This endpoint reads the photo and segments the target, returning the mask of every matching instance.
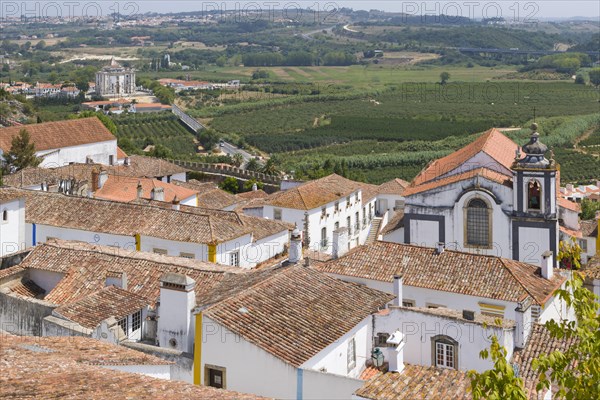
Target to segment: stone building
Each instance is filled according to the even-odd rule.
[[[132,69],[123,67],[112,58],[110,65],[103,67],[100,71],[96,73],[96,94],[102,96],[121,96],[135,94],[135,71]]]

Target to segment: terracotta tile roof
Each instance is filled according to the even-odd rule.
[[[10,188],[4,188],[0,187],[1,188],[0,193],[0,203],[2,203],[11,202],[15,200],[23,197],[21,193],[17,191],[9,189]],[[3,179],[5,178],[4,176]]]
[[[404,227],[404,211],[402,210],[401,210],[395,212],[388,221],[388,223],[381,229],[380,234],[385,235],[399,229]]]
[[[360,376],[359,379],[364,380],[369,380],[374,377],[380,374],[381,374],[381,372],[378,368],[371,366],[367,366],[363,371]]]
[[[326,177],[304,183],[294,188],[274,193],[267,198],[265,203],[278,207],[306,210],[310,210],[340,199],[349,195],[359,189],[363,189],[363,203],[367,200],[372,198],[376,191],[376,185],[368,185],[350,180],[336,174],[333,174]]]
[[[223,209],[239,202],[239,199],[234,195],[221,189],[213,182],[202,182],[193,179],[187,182],[182,182],[174,179],[171,183],[198,192],[198,207],[213,209]]]
[[[409,186],[409,182],[403,180],[398,178],[396,178],[391,180],[380,185],[378,189],[378,194],[383,194],[402,195],[405,189],[405,188]]]
[[[513,356],[513,363],[517,364],[519,368],[519,377],[523,378],[525,384],[525,388],[531,399],[543,398],[542,394],[536,394],[536,386],[538,382],[538,374],[533,367],[533,360],[543,354],[547,355],[556,350],[563,351],[576,343],[575,338],[565,338],[559,339],[553,338],[548,330],[542,325],[538,324],[534,324],[529,338],[527,343],[523,349],[515,349]]]
[[[28,278],[23,276],[18,276],[13,280],[8,283],[9,284],[2,285],[2,288],[8,289],[11,293],[22,297],[31,298],[43,298],[46,290],[43,289],[34,282]]]
[[[153,302],[138,295],[114,286],[108,286],[88,296],[83,297],[73,302],[58,307],[54,311],[61,316],[79,324],[85,328],[94,329],[104,320],[113,317],[118,320],[126,316],[138,311]]]
[[[1,339],[0,354],[0,399],[42,399],[63,400],[123,398],[141,400],[154,400],[158,398],[166,400],[194,399],[201,400],[255,400],[259,397],[242,393],[189,384],[180,381],[156,379],[145,375],[114,370],[106,367],[124,365],[166,365],[165,361],[125,347],[113,345],[90,338],[76,337],[21,337],[4,334]]]
[[[391,372],[380,374],[366,383],[354,393],[363,398],[375,400],[393,400],[442,399],[465,400],[473,398],[469,390],[471,383],[466,373],[458,370],[406,364],[404,369],[401,373]]]
[[[550,281],[542,277],[537,266],[504,258],[447,250],[438,255],[436,249],[411,245],[377,241],[369,245],[356,247],[343,257],[315,267],[324,272],[391,283],[395,275],[403,275],[405,285],[487,298],[516,302],[531,296],[537,304],[545,304],[548,298],[564,282],[565,278],[556,273]]]
[[[572,211],[579,212],[581,211],[581,208],[579,204],[562,197],[559,194],[558,199],[558,203],[559,207],[565,208]]]
[[[137,234],[176,241],[206,244],[211,243],[221,243],[251,234],[254,230],[253,226],[233,221],[231,216],[226,217],[221,214],[217,215],[213,210],[197,210],[193,212],[172,210],[169,204],[164,208],[153,206],[94,199],[30,190],[21,190],[26,200],[26,222],[32,223],[120,235],[133,236]],[[280,228],[281,224],[267,224]]]
[[[106,287],[106,276],[113,276],[116,272],[127,274],[127,291],[154,302],[158,297],[160,291],[159,280],[164,273],[171,272],[186,275],[197,281],[196,290],[197,299],[206,299],[206,293],[227,277],[230,281],[232,275],[240,275],[240,279],[248,273],[239,268],[225,266],[194,260],[149,253],[131,251],[79,242],[72,242],[57,240],[51,240],[34,248],[31,252],[19,265],[2,271],[5,277],[12,275],[17,276],[30,269],[50,271],[64,274],[64,277],[43,299],[54,304],[66,304],[91,295]]]
[[[203,314],[207,317],[221,324],[250,342],[293,366],[298,367],[329,345],[340,338],[373,312],[391,300],[393,296],[359,285],[344,282],[321,273],[311,268],[297,265],[277,268],[270,277],[208,308]]]
[[[129,155],[129,165],[120,165],[109,168],[109,172],[113,172],[118,175],[154,178],[177,174],[186,172],[186,169],[168,161],[162,159],[142,156],[138,155]]]
[[[515,158],[515,150],[520,147],[513,141],[494,127],[484,133],[474,141],[468,145],[452,153],[447,156],[434,161],[430,164],[414,178],[411,184],[414,186],[433,180],[461,166],[478,153],[483,152],[487,154],[500,164],[507,168],[511,167]]]
[[[577,238],[581,238],[582,236],[582,234],[580,230],[578,230],[570,229],[561,225],[560,227],[559,225],[559,230],[569,236],[571,236]]]
[[[583,237],[597,237],[598,233],[598,220],[594,219],[595,220],[588,220],[580,221],[581,232]]]
[[[428,181],[424,183],[416,185],[413,182],[404,192],[404,196],[408,196],[452,184],[458,182],[475,178],[476,177],[480,177],[497,183],[509,185],[511,178],[496,171],[486,168],[478,168],[436,180]]]
[[[0,129],[0,148],[6,152],[10,150],[12,138],[18,135],[20,130],[24,128],[29,132],[31,140],[35,145],[36,151],[55,149],[85,144],[109,141],[116,141],[116,137],[103,125],[97,117],[84,118],[28,125],[24,126],[9,127]]]
[[[583,270],[581,271],[585,276],[586,278],[593,279],[600,279],[600,256],[596,255],[590,259]]]
[[[268,197],[269,195],[264,190],[260,189],[257,189],[259,190],[245,192],[236,194],[235,196],[242,199],[246,200],[251,199],[263,199]]]
[[[433,308],[423,307],[407,307],[389,306],[388,310],[390,311],[394,309],[402,310],[405,314],[399,318],[406,318],[410,320],[410,313],[416,313],[440,317],[469,324],[475,323],[483,326],[496,327],[501,327],[506,329],[510,329],[516,327],[516,321],[504,318],[503,317],[500,324],[496,324],[497,317],[488,316],[477,312],[473,320],[466,320],[463,315],[462,311],[444,307]]]
[[[143,190],[142,197],[146,199],[150,199],[152,189],[158,188],[162,188],[164,192],[164,202],[172,202],[176,196],[180,201],[196,196],[198,192],[181,186],[160,181],[156,179],[119,176],[109,175],[102,188],[93,193],[95,198],[124,202],[130,202],[137,199],[137,187],[140,183]]]
[[[129,156],[121,149],[121,148],[117,146],[117,159],[123,159]]]

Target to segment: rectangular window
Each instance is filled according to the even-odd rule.
[[[212,366],[205,366],[205,385],[221,389],[226,389],[226,369],[222,367]]]
[[[346,207],[350,207],[351,205],[351,196],[348,196],[346,199]]]
[[[324,206],[321,210],[321,218],[325,218],[327,214],[326,209]]]
[[[237,251],[229,253],[230,258],[229,261],[229,265],[234,266],[239,266],[239,251]]]
[[[167,255],[167,251],[166,249],[154,248],[153,249],[153,253],[164,255]]]
[[[359,212],[356,212],[355,217],[355,229],[356,231],[360,230],[360,217]]]
[[[436,342],[436,366],[444,368],[455,368],[455,364],[454,359],[455,359],[454,350],[454,345],[438,342]]]
[[[358,202],[359,202],[359,194],[357,191],[355,194],[355,201]]]
[[[349,340],[348,344],[347,355],[347,368],[349,373],[356,365],[356,356],[355,339],[354,337]]]
[[[120,327],[126,336],[128,333],[128,319],[129,318],[125,317],[118,321],[119,328]]]
[[[190,259],[195,259],[195,254],[191,253],[180,252],[180,257]]]
[[[325,227],[324,226],[321,230],[321,248],[323,249],[327,248],[328,242],[327,235],[327,231]]]
[[[349,215],[347,218],[347,225],[348,231],[348,235],[351,235],[352,233],[351,218]]]
[[[390,334],[388,333],[377,333],[375,344],[376,347],[390,347],[390,344],[387,343],[388,338],[389,340]]]
[[[402,302],[402,306],[405,307],[415,307],[415,301],[413,300],[403,299]]]
[[[336,222],[334,225],[334,229],[336,232],[339,228],[339,222]]]
[[[431,309],[440,308],[445,308],[445,306],[437,304],[430,303],[426,303],[426,307]]]
[[[582,251],[585,252],[587,252],[587,240],[585,239],[579,239],[578,241]]]
[[[276,220],[282,220],[282,211],[283,210],[275,208],[273,212],[273,219]]]
[[[334,210],[335,212],[339,212],[339,203],[340,202],[336,201],[334,206]]]
[[[134,332],[141,328],[141,320],[142,314],[141,310],[133,314],[132,315],[132,332]]]

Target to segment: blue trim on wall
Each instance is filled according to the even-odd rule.
[[[32,246],[36,246],[37,242],[37,238],[36,225],[35,223],[32,223]]]
[[[298,400],[302,400],[303,398],[303,369],[299,368],[297,368],[297,392],[296,399]]]

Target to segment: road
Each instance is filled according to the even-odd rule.
[[[237,153],[241,154],[244,159],[244,164],[246,164],[250,159],[254,158],[254,156],[232,144],[224,141],[221,141],[219,144],[221,151],[228,155],[232,156]]]

